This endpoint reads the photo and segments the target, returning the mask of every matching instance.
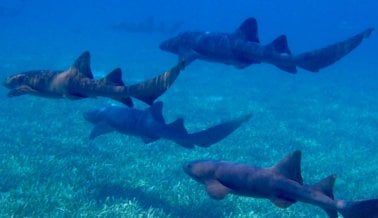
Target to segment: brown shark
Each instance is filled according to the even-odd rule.
[[[179,61],[178,64],[168,71],[161,74],[153,78],[130,86],[125,86],[122,80],[122,73],[120,68],[115,69],[104,78],[99,80],[94,79],[90,66],[90,52],[84,52],[67,71],[38,70],[20,73],[10,76],[4,81],[4,86],[10,89],[8,96],[13,97],[27,94],[44,97],[55,98],[65,98],[73,100],[82,99],[92,97],[105,97],[114,99],[130,106],[134,105],[130,97],[134,97],[150,105],[171,86],[185,65],[184,61]]]
[[[207,192],[209,196],[215,199],[223,199],[228,193],[243,196],[268,199],[281,208],[286,208],[298,201],[318,206],[325,210],[329,217],[334,218],[338,218],[338,212],[342,214],[345,218],[378,218],[378,199],[374,199],[358,201],[348,201],[335,199],[333,193],[333,188],[336,176],[332,175],[327,177],[314,185],[305,185],[302,178],[300,165],[301,159],[301,151],[295,151],[287,156],[277,164],[269,168],[261,168],[240,164],[221,161],[203,160],[186,163],[183,168],[186,173],[198,182],[203,183],[206,187]]]

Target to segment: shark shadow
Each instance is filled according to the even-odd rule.
[[[208,208],[211,207],[212,209],[212,217],[222,217],[225,212],[230,214],[235,211],[235,206],[231,204],[219,204],[213,201],[207,201],[200,204],[193,205],[189,208],[181,208],[176,206],[172,203],[162,198],[156,193],[147,192],[143,189],[138,187],[136,188],[132,188],[131,185],[121,184],[102,183],[94,186],[90,192],[96,202],[101,204],[107,200],[112,200],[119,199],[130,200],[134,199],[137,200],[139,206],[146,210],[153,208],[160,209],[165,213],[170,215],[174,217],[195,217],[201,214],[207,213]]]

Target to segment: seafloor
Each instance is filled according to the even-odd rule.
[[[29,96],[6,98],[6,88],[0,88],[0,217],[20,216],[39,217],[97,217],[324,217],[325,213],[320,208],[298,202],[287,209],[277,208],[267,200],[229,196],[222,201],[210,200],[202,186],[185,175],[181,167],[184,162],[196,159],[220,159],[265,167],[269,167],[291,151],[298,149],[303,151],[302,172],[305,183],[311,184],[331,174],[338,175],[334,191],[337,198],[348,200],[378,198],[378,146],[378,89],[376,78],[376,63],[364,58],[364,49],[354,51],[343,60],[317,74],[301,71],[296,75],[290,75],[268,65],[259,65],[240,70],[224,65],[196,61],[184,71],[177,81],[160,100],[164,101],[164,114],[169,122],[178,117],[184,117],[187,128],[193,132],[249,112],[253,112],[253,118],[225,140],[207,149],[199,148],[188,150],[168,141],[160,140],[148,145],[136,138],[114,133],[89,141],[88,136],[92,126],[82,118],[82,112],[112,102],[105,99],[92,99],[77,101],[46,99]],[[68,41],[66,50],[58,41],[45,42],[47,46],[32,47],[34,42],[25,42],[17,47],[5,47],[0,56],[2,77],[23,70],[43,68],[64,69],[85,49],[93,50],[92,61],[93,71],[98,76],[120,65],[124,70],[124,80],[128,84],[148,78],[169,68],[175,61],[175,57],[157,50],[159,39],[150,38],[138,44],[141,40],[139,36],[131,36],[130,39],[114,38],[101,42],[102,48],[91,48],[95,41],[76,47]],[[146,107],[141,102],[136,107]],[[62,50],[53,50],[57,46]]]

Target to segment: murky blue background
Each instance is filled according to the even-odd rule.
[[[187,128],[193,132],[249,112],[255,117],[228,138],[208,149],[187,150],[167,141],[160,140],[147,146],[139,139],[114,133],[89,142],[88,135],[92,127],[82,119],[82,112],[114,102],[102,98],[77,101],[46,99],[29,96],[7,99],[5,87],[0,90],[0,216],[81,216],[168,217],[325,217],[324,212],[314,206],[298,203],[285,210],[277,208],[267,200],[231,196],[221,201],[210,200],[203,187],[182,173],[181,164],[189,160],[209,158],[226,160],[267,167],[275,163],[286,154],[296,149],[303,150],[302,171],[305,183],[313,183],[332,173],[338,176],[334,191],[337,198],[352,200],[378,197],[378,149],[378,69],[378,42],[377,31],[372,36],[339,62],[315,74],[301,70],[294,76],[269,65],[256,65],[240,70],[226,65],[196,61],[183,72],[172,87],[159,99],[165,102],[164,114],[169,122],[178,117],[184,117]],[[268,43],[281,34],[287,34],[290,49],[294,54],[324,46],[346,38],[367,28],[378,26],[378,4],[372,0],[318,1],[244,1],[240,0],[162,1],[56,1],[0,0],[0,77],[31,69],[67,69],[82,51],[91,51],[93,72],[98,79],[117,67],[123,68],[123,80],[129,84],[152,77],[170,68],[176,61],[176,56],[159,50],[158,45],[163,40],[185,30],[198,30],[232,32],[246,17],[256,17],[259,25],[259,36],[262,43]],[[140,25],[152,21],[158,26],[172,27],[177,24],[180,28],[171,32],[144,31],[137,32],[122,28],[122,24]],[[137,107],[144,108],[143,103],[137,103]]]

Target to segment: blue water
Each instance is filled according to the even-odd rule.
[[[91,127],[81,116],[84,111],[115,102],[102,98],[77,101],[47,99],[30,96],[6,98],[6,88],[0,88],[0,217],[17,216],[43,216],[168,217],[325,217],[325,212],[311,205],[298,203],[286,209],[277,208],[267,200],[230,196],[221,201],[212,200],[207,195],[203,186],[190,179],[181,169],[183,162],[198,159],[219,159],[266,167],[273,165],[289,152],[298,149],[303,151],[302,172],[305,183],[311,184],[333,173],[337,175],[334,193],[337,198],[350,200],[378,198],[378,85],[378,34],[374,31],[370,38],[341,60],[315,74],[301,70],[295,75],[288,74],[270,65],[255,65],[242,70],[226,65],[197,61],[188,67],[160,100],[165,101],[164,114],[168,122],[184,116],[187,128],[193,132],[249,112],[253,112],[253,119],[223,141],[206,149],[187,150],[163,139],[146,146],[140,139],[114,133],[89,142],[88,137]],[[268,43],[281,34],[286,34],[293,54],[321,47],[346,38],[369,27],[378,27],[378,4],[372,0],[302,1],[244,1],[240,0],[154,1],[94,1],[0,0],[0,77],[4,78],[14,73],[35,69],[67,69],[81,52],[90,50],[93,72],[98,78],[117,67],[123,68],[123,80],[128,84],[152,77],[170,68],[176,61],[176,56],[159,50],[159,42],[177,33],[135,32],[114,29],[115,25],[122,23],[142,23],[149,19],[167,26],[181,23],[179,31],[196,30],[231,32],[247,17],[256,16],[259,26],[259,37],[263,44]],[[137,107],[144,108],[143,103],[137,103]]]

